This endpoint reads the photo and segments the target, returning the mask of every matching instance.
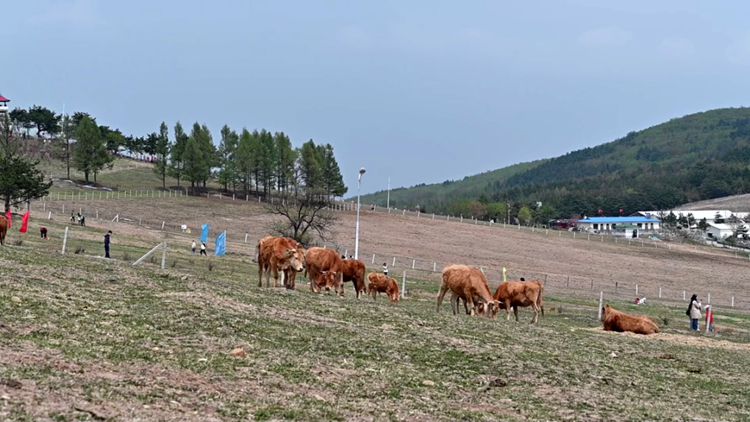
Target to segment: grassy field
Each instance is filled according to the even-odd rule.
[[[62,223],[48,222],[56,239],[41,241],[34,226],[25,239],[15,234],[8,246],[0,248],[0,420],[280,420],[749,420],[750,315],[725,312],[719,338],[688,334],[683,308],[652,305],[636,309],[653,317],[665,332],[651,337],[601,332],[594,301],[563,296],[546,297],[546,315],[536,327],[528,324],[531,312],[521,312],[521,323],[451,315],[447,301],[440,313],[435,313],[436,282],[409,280],[408,297],[395,305],[384,300],[355,299],[350,285],[345,298],[310,293],[304,281],[296,291],[257,287],[257,268],[246,255],[234,254],[219,259],[194,257],[183,249],[170,251],[166,270],[158,269],[159,255],[137,268],[129,264],[151,247],[160,234],[119,232],[113,241],[113,261],[101,258],[101,227],[79,229],[65,256],[58,251]],[[612,303],[623,310],[636,310],[632,304]]]

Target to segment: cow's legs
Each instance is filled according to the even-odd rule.
[[[533,324],[538,322],[539,312],[539,308],[537,304],[536,303],[532,303],[532,308],[534,312],[534,315],[531,322]]]
[[[456,294],[452,294],[450,301],[451,301],[451,307],[453,315],[457,315],[458,311],[458,303],[460,299]]]
[[[518,316],[518,307],[519,306],[515,305],[513,306],[513,310],[516,322],[518,322],[519,321]]]
[[[510,302],[509,300],[505,300],[506,319],[506,321],[509,321],[510,319],[510,313],[511,309]]]
[[[443,300],[445,294],[446,294],[448,287],[446,286],[441,286],[441,289],[438,296],[437,301],[437,312],[441,311],[440,310],[440,307]]]

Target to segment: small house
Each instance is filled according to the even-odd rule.
[[[604,233],[629,237],[630,238],[637,238],[643,233],[652,233],[657,232],[660,228],[660,220],[654,217],[636,216],[627,216],[625,217],[590,217],[583,219],[577,221],[577,227],[583,231],[588,231],[596,233]]]

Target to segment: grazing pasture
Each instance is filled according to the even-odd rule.
[[[599,293],[566,292],[563,287],[545,288],[545,316],[530,326],[531,311],[521,308],[521,322],[435,313],[435,302],[440,284],[431,273],[409,275],[406,298],[397,303],[355,298],[350,289],[343,298],[333,294],[312,294],[301,276],[295,290],[258,288],[258,268],[252,261],[254,247],[270,218],[249,205],[228,203],[210,208],[202,198],[164,201],[101,201],[99,208],[116,207],[123,213],[171,216],[171,221],[222,221],[254,236],[246,246],[230,243],[226,258],[190,256],[188,236],[170,234],[167,270],[159,270],[160,254],[138,267],[129,265],[165,236],[156,229],[89,219],[87,228],[72,227],[66,256],[58,253],[65,220],[44,221],[52,239],[39,240],[37,219],[25,237],[12,230],[0,257],[0,420],[49,419],[271,420],[284,419],[311,420],[643,420],[683,418],[689,406],[691,419],[749,419],[750,314],[718,307],[719,338],[690,335],[682,302],[636,306],[612,299],[615,308],[652,317],[662,332],[648,337],[603,331],[597,317]],[[546,237],[515,230],[423,221],[363,213],[360,248],[469,264],[488,264],[617,280],[635,277],[646,287],[652,282],[711,290],[716,295],[746,284],[747,262],[733,258],[681,250],[645,250]],[[341,245],[350,241],[353,219],[344,214],[336,238]],[[112,260],[103,260],[102,234],[107,228],[113,229]],[[381,261],[367,269],[378,272]],[[499,279],[489,277],[493,289]]]

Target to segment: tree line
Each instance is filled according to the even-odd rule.
[[[226,125],[220,130],[220,139],[217,147],[209,128],[204,124],[194,123],[188,133],[178,121],[171,134],[166,122],[162,122],[158,131],[139,137],[124,134],[118,129],[98,124],[95,118],[88,113],[58,114],[47,108],[35,105],[27,109],[17,108],[0,117],[0,193],[4,199],[6,211],[13,205],[17,205],[47,194],[51,184],[37,168],[38,162],[23,156],[19,147],[28,138],[32,137],[31,130],[36,128],[36,136],[61,143],[69,180],[71,167],[83,173],[85,182],[95,181],[102,170],[113,165],[116,155],[123,151],[145,154],[154,157],[154,171],[161,178],[162,188],[167,189],[167,176],[176,178],[177,188],[186,187],[196,193],[207,189],[210,182],[217,182],[225,192],[265,195],[302,196],[307,200],[328,201],[335,196],[343,196],[347,191],[332,144],[317,144],[311,138],[296,149],[285,132],[271,132],[265,129],[250,131],[244,128],[239,133]]]

